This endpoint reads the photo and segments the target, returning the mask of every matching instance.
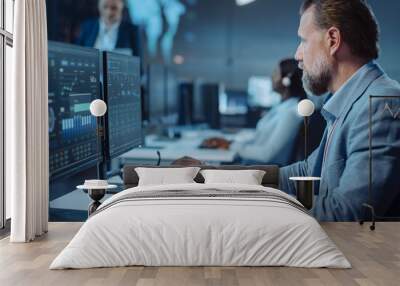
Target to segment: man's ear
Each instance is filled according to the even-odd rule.
[[[326,42],[328,46],[330,53],[331,56],[335,55],[339,49],[342,43],[342,37],[339,29],[335,27],[332,27],[328,29],[326,33]]]

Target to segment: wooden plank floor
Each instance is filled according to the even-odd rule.
[[[354,268],[348,270],[328,269],[309,269],[278,267],[134,267],[79,270],[48,270],[49,264],[79,229],[81,223],[50,223],[49,233],[35,242],[28,244],[10,244],[7,238],[0,241],[0,285],[5,286],[30,285],[28,286],[43,285],[61,286],[90,285],[126,285],[149,286],[212,285],[242,286],[281,285],[357,285],[365,286],[376,285],[388,286],[400,284],[400,223],[378,223],[375,233],[368,230],[368,225],[360,226],[356,223],[323,223],[324,228],[351,262]]]

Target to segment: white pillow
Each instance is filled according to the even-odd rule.
[[[262,180],[266,172],[261,170],[203,170],[199,172],[201,173],[205,180],[205,184],[214,183],[229,183],[238,184],[257,185],[262,185]]]
[[[194,179],[199,172],[200,168],[196,167],[172,168],[151,168],[139,167],[134,169],[138,175],[139,179],[138,186],[160,185],[171,184],[176,184],[195,183]]]

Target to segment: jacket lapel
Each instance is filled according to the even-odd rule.
[[[348,93],[349,99],[348,97],[348,102],[340,113],[339,118],[338,116],[339,121],[339,125],[342,125],[346,117],[354,103],[363,95],[371,84],[378,78],[384,74],[382,70],[377,64],[373,64],[373,65],[367,72],[365,76],[358,79],[351,89]]]
[[[100,21],[94,21],[92,28],[92,33],[91,31],[90,36],[87,41],[88,41],[88,46],[94,47],[95,45],[96,40],[98,36],[100,27],[99,22]]]
[[[130,34],[126,35],[126,30],[127,30],[125,26],[124,22],[121,22],[121,23],[118,28],[118,34],[117,38],[116,47],[114,48],[123,48],[127,47],[126,40],[127,39],[129,39],[129,35]]]

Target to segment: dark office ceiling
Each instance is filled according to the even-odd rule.
[[[184,59],[184,64],[173,67],[181,78],[201,78],[207,81],[222,81],[229,87],[245,89],[247,85],[248,78],[253,75],[269,75],[279,60],[285,57],[293,56],[298,44],[297,31],[299,18],[298,13],[301,0],[258,0],[251,4],[241,7],[237,7],[234,0],[181,0],[187,8],[187,13],[181,17],[180,26],[175,38],[174,49],[174,55],[181,55]],[[386,71],[394,78],[400,81],[400,67],[399,62],[400,40],[398,28],[400,24],[400,0],[369,0],[379,21],[381,30],[381,56],[379,61]],[[97,12],[96,0],[48,0],[49,39],[70,42],[76,36],[80,23],[86,18],[96,16]],[[162,61],[160,56],[154,61]]]
[[[249,77],[253,75],[269,75],[279,59],[294,55],[298,43],[297,32],[299,18],[298,12],[301,1],[285,0],[275,1],[259,0],[249,5],[241,7],[236,6],[233,0],[202,0],[193,5],[188,5],[188,13],[182,17],[180,27],[175,40],[174,53],[185,56],[185,63],[177,68],[178,73],[186,77],[200,77],[211,81],[219,80],[224,82],[229,86],[239,88],[245,88]],[[398,52],[400,48],[400,40],[398,36],[400,1],[392,0],[370,0],[369,2],[373,8],[381,26],[381,47],[382,53],[379,61],[392,76],[400,80],[400,70],[398,58]]]

